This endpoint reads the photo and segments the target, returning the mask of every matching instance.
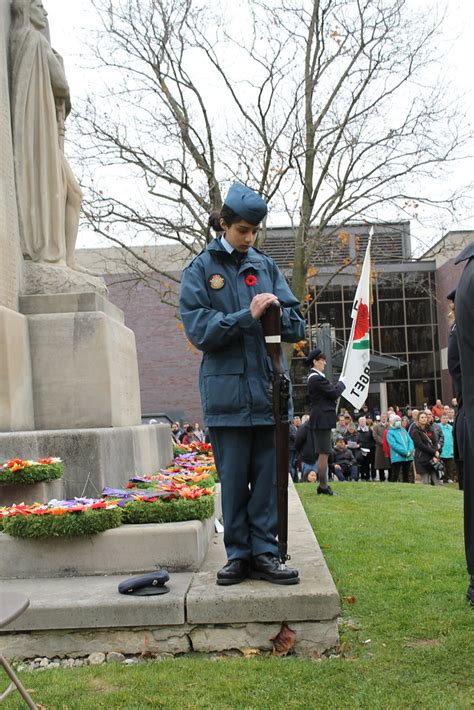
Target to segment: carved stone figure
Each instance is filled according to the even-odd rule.
[[[12,26],[10,39],[12,83],[12,122],[16,180],[22,253],[25,259],[36,262],[75,267],[74,256],[82,194],[63,153],[64,121],[70,110],[69,89],[61,57],[51,48],[46,12],[40,0],[12,0]]]

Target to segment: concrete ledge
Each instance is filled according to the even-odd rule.
[[[117,589],[119,583],[125,576],[95,577],[80,577],[73,579],[39,580],[14,580],[2,581],[2,591],[20,591],[31,599],[30,607],[24,613],[8,626],[2,628],[2,632],[50,630],[72,630],[158,626],[181,625],[185,623],[185,596],[191,580],[191,573],[174,573],[167,585],[170,590],[169,594],[145,597],[137,597],[120,594]]]
[[[117,628],[83,628],[79,630],[62,630],[19,632],[12,631],[7,634],[0,634],[0,643],[3,655],[9,658],[23,659],[40,657],[83,657],[95,652],[107,653],[113,651],[125,654],[180,654],[192,652],[210,653],[228,651],[241,651],[250,648],[268,652],[273,648],[270,639],[278,635],[280,624],[250,624],[238,626],[224,625],[218,627],[210,626],[173,625],[167,623],[161,626]],[[308,622],[289,622],[289,626],[296,632],[295,655],[313,658],[338,648],[338,630],[336,620],[329,622],[314,623]],[[149,606],[155,614],[155,622],[165,614],[165,607],[158,604]],[[163,600],[172,595],[170,594],[153,598]]]
[[[172,458],[171,438],[169,424],[154,424],[129,427],[73,429],[0,433],[0,458],[2,462],[17,456],[34,459],[50,456],[60,456],[65,463],[65,471],[62,480],[64,484],[64,495],[69,498],[85,496],[99,497],[104,486],[121,487],[135,474],[148,475],[169,464]]]
[[[53,294],[21,296],[19,300],[20,304],[20,312],[25,315],[55,313],[91,312],[98,311],[104,312],[112,318],[122,323],[124,322],[124,316],[123,311],[98,293],[94,292],[86,292],[84,293],[71,293]]]
[[[131,575],[154,570],[159,566],[173,571],[198,570],[205,556],[214,527],[214,518],[203,521],[194,520],[183,522],[159,524],[126,525],[95,535],[72,538],[57,538],[45,540],[26,540],[14,538],[4,533],[0,533],[0,579],[24,579],[33,578],[49,580],[57,578],[85,578],[80,582],[80,586],[92,584],[91,599],[93,599],[97,582],[92,583],[90,575],[103,575],[116,574]],[[73,600],[78,583],[75,579],[69,583],[69,595]],[[46,581],[40,583],[47,588],[48,584],[66,584],[66,580],[54,582]]]
[[[0,485],[0,506],[10,506],[14,504],[23,503],[28,505],[37,502],[46,502],[55,498],[60,499],[64,498],[64,486],[62,478],[51,481],[47,481],[33,484],[15,485]]]
[[[215,536],[211,542],[206,559],[199,573],[195,574],[187,597],[187,621],[192,624],[266,622],[282,621],[288,619],[299,621],[317,621],[334,619],[340,612],[339,596],[319,546],[294,486],[291,482],[289,488],[289,526],[288,530],[289,552],[292,557],[289,564],[299,569],[301,582],[297,585],[283,586],[259,581],[247,580],[241,584],[223,588],[215,584],[216,571],[226,562],[226,556],[221,536]]]
[[[30,609],[0,634],[0,646],[7,657],[30,658],[40,656],[85,656],[94,651],[132,653],[148,652],[155,653],[217,652],[253,648],[265,651],[271,648],[271,639],[277,635],[283,621],[296,631],[295,654],[314,657],[338,647],[339,596],[294,487],[290,483],[289,496],[289,551],[294,565],[300,569],[301,584],[287,587],[251,580],[231,587],[218,587],[215,583],[215,574],[226,558],[221,535],[213,535],[206,558],[199,572],[193,574],[171,574],[170,594],[154,598],[124,598],[115,591],[120,577],[80,577],[65,579],[10,579],[2,581],[2,589],[21,591],[31,599]],[[127,549],[125,544],[110,553],[111,557],[120,556]],[[323,499],[321,506],[331,503]],[[22,558],[18,553],[15,564]]]
[[[146,628],[83,629],[79,630],[35,631],[28,633],[18,633],[0,634],[0,643],[3,655],[11,659],[23,659],[40,657],[84,657],[93,652],[117,652],[125,654],[156,653],[182,654],[191,652],[192,648],[186,625],[169,626],[165,625]]]
[[[275,638],[280,630],[282,624],[270,623],[251,623],[239,625],[196,626],[189,632],[193,651],[206,653],[227,651],[228,650],[257,649],[269,652],[273,647],[271,639]],[[296,632],[296,641],[294,650],[296,655],[313,657],[337,648],[339,640],[337,619],[318,623],[294,621],[288,622],[289,627]]]

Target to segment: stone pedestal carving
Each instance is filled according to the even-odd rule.
[[[23,273],[21,293],[25,295],[80,293],[93,291],[103,296],[107,296],[107,288],[102,277],[98,277],[71,269],[65,266],[52,265],[24,260],[23,265]]]

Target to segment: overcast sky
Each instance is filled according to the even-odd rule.
[[[49,15],[52,46],[63,56],[71,89],[72,99],[85,96],[90,90],[91,75],[84,71],[83,67],[87,62],[87,49],[85,45],[97,21],[88,0],[42,0]],[[470,108],[469,114],[474,116],[474,86],[472,52],[472,46],[474,34],[474,0],[449,0],[448,7],[449,11],[443,48],[446,54],[446,61],[452,73],[452,80],[459,93],[465,96],[465,101]],[[459,166],[459,180],[466,183],[474,179],[474,158],[470,158]],[[459,221],[450,225],[449,228],[474,229],[474,215],[472,211],[459,216]],[[428,0],[409,0],[414,5],[426,7]],[[85,246],[84,238],[79,240],[78,246]],[[436,239],[442,235],[436,234]]]

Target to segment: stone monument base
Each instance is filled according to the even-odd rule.
[[[10,309],[0,306],[0,431],[20,431],[34,428],[34,419],[30,352],[27,319],[22,315]]]
[[[141,421],[138,366],[134,333],[123,324],[123,312],[95,292],[26,296],[20,297],[20,310],[28,319],[31,352],[35,354],[32,360],[32,371],[35,429],[40,430],[109,427],[122,427],[138,425]]]
[[[100,497],[103,487],[123,487],[134,474],[148,475],[169,464],[172,459],[172,450],[169,424],[157,424],[128,427],[19,432],[13,433],[0,433],[0,463],[16,456],[34,460],[49,456],[59,456],[65,463],[64,477],[58,481],[63,483],[63,493],[64,498],[81,497]],[[11,501],[11,486],[0,486],[0,506],[23,501],[27,492],[22,490],[23,495],[22,500]]]

